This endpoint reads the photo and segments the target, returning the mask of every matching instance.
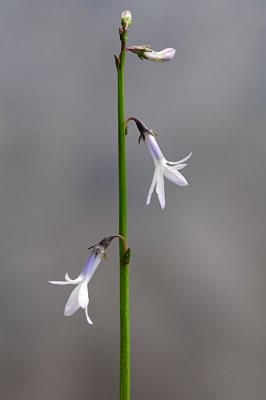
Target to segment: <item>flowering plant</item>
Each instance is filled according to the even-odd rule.
[[[127,51],[136,55],[141,59],[164,63],[174,58],[176,50],[172,48],[166,48],[158,52],[153,50],[150,45],[137,45],[127,47],[128,35],[128,29],[132,22],[132,16],[129,10],[124,10],[121,16],[121,26],[119,31],[121,46],[120,54],[115,59],[117,72],[118,94],[118,164],[119,186],[119,234],[105,238],[96,245],[89,247],[92,251],[90,256],[81,272],[76,279],[71,279],[67,272],[64,281],[50,281],[51,284],[60,285],[76,285],[65,305],[64,316],[71,316],[81,308],[85,310],[87,322],[92,325],[88,312],[89,297],[88,292],[88,284],[103,258],[106,258],[106,249],[115,237],[120,238],[120,344],[120,400],[130,400],[130,322],[129,291],[129,268],[131,251],[127,246],[127,194],[126,141],[127,125],[130,120],[135,122],[140,134],[139,141],[144,141],[154,161],[155,169],[151,185],[147,197],[146,204],[150,203],[151,196],[155,188],[162,210],[165,206],[164,177],[179,186],[188,186],[187,180],[179,171],[188,164],[184,163],[190,158],[191,154],[177,162],[171,162],[166,160],[156,140],[157,133],[149,128],[141,121],[133,116],[125,120],[124,103],[124,73]]]

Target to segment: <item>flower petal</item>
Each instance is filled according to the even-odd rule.
[[[88,307],[85,307],[85,313],[87,321],[89,324],[93,325],[93,323],[90,318],[88,314]]]
[[[73,282],[67,281],[48,281],[49,283],[57,285],[67,285],[74,284]]]
[[[182,174],[177,171],[172,170],[168,168],[165,168],[164,171],[164,175],[172,182],[180,186],[187,186],[188,184],[188,183]]]
[[[163,168],[159,168],[158,176],[157,181],[156,190],[160,204],[162,209],[164,209],[165,205],[165,196],[164,183],[163,172]]]
[[[81,307],[79,299],[80,295],[81,286],[82,286],[84,282],[82,282],[73,290],[66,304],[64,312],[64,316],[70,316],[73,314]]]
[[[83,281],[79,286],[80,286],[79,297],[79,303],[81,308],[85,309],[87,306],[89,302],[88,292],[88,288],[87,281]]]
[[[176,164],[178,165],[169,166],[170,170],[177,171],[178,171],[186,167],[188,165],[186,164]]]
[[[186,157],[176,162],[173,162],[167,161],[167,164],[173,165],[177,165],[183,163],[189,159],[191,157],[192,153],[191,151]]]
[[[159,172],[159,167],[155,167],[154,173],[152,181],[148,194],[146,202],[146,205],[150,204],[151,194],[152,196],[153,191],[157,181]]]

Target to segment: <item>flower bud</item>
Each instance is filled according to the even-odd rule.
[[[166,48],[159,52],[152,51],[146,53],[146,59],[151,60],[149,61],[166,62],[172,60],[174,57],[176,50],[172,48]]]
[[[121,23],[122,27],[124,27],[126,29],[131,25],[132,21],[132,16],[130,11],[128,10],[124,10],[121,15]]]
[[[176,50],[172,48],[168,48],[164,49],[161,51],[157,52],[151,49],[151,46],[147,45],[143,45],[139,46],[131,46],[126,49],[131,52],[137,54],[140,59],[147,59],[151,61],[160,62],[165,62],[170,60],[174,57]]]

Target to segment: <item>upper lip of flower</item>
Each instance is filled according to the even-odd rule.
[[[79,308],[83,308],[85,311],[86,319],[89,324],[93,324],[88,314],[88,306],[89,302],[88,289],[88,284],[93,275],[101,261],[105,256],[105,247],[100,245],[94,246],[92,253],[85,265],[79,276],[75,279],[71,279],[67,272],[65,275],[65,281],[49,281],[49,283],[60,285],[78,285],[72,292],[66,304],[64,312],[64,316],[70,316],[76,312]]]

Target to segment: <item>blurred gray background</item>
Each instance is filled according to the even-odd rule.
[[[174,161],[194,152],[184,172],[189,184],[188,188],[180,188],[166,181],[166,208],[162,212],[155,194],[149,207],[145,203],[154,168],[152,159],[145,146],[137,143],[138,133],[133,125],[129,127],[128,144],[129,241],[133,250],[131,274],[132,358],[132,398],[164,400],[264,400],[266,396],[266,325],[265,306],[266,294],[265,247],[266,95],[266,4],[260,0],[178,0],[153,1],[31,0],[1,0],[0,5],[0,145],[1,291],[1,398],[12,399],[117,399],[119,391],[119,278],[117,243],[108,250],[108,262],[103,261],[89,285],[90,301],[89,312],[95,326],[87,326],[82,310],[70,318],[63,318],[63,308],[72,288],[48,285],[48,280],[62,280],[66,271],[73,277],[78,275],[88,256],[88,246],[117,231],[117,163],[116,74],[113,55],[119,48],[118,30],[121,10],[131,8],[134,20],[129,36],[129,45],[150,44],[157,50],[171,46],[177,50],[175,59],[167,65],[141,61],[133,54],[128,54],[126,74],[126,114],[138,117],[160,133],[158,141],[167,159]]]

